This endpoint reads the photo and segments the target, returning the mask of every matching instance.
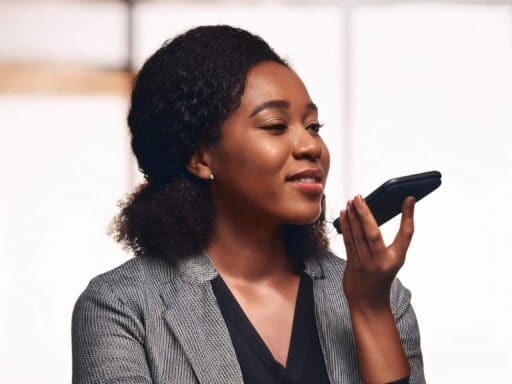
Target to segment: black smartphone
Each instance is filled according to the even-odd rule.
[[[418,201],[436,189],[441,185],[441,173],[438,171],[430,171],[421,173],[394,178],[387,181],[365,198],[366,202],[375,218],[376,221],[379,226],[401,213],[403,201],[409,196],[413,196]],[[340,225],[339,218],[332,222],[338,233],[342,233]]]

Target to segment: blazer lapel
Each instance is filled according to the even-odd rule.
[[[210,284],[210,280],[218,274],[213,265],[206,254],[201,254],[178,262],[178,275],[173,279],[165,284],[162,291],[162,298],[167,307],[163,317],[171,330],[178,340],[191,364],[200,384],[238,384],[243,383],[241,371],[231,339]]]

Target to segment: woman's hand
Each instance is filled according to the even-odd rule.
[[[374,217],[362,197],[358,195],[353,201],[349,201],[346,210],[342,212],[340,218],[347,259],[343,280],[343,289],[348,302],[358,361],[361,377],[365,384],[376,383],[387,383],[407,377],[410,373],[410,366],[398,333],[390,305],[390,296],[391,286],[395,277],[405,260],[406,253],[413,234],[413,222],[414,198],[410,197],[405,200],[402,207],[402,217],[399,230],[391,246],[386,246]]]
[[[408,248],[414,231],[413,214],[415,201],[413,197],[408,197],[404,202],[402,208],[402,216],[399,230],[391,246],[386,246],[378,226],[369,208],[363,198],[359,194],[354,200],[347,203],[347,209],[341,213],[340,220],[347,257],[347,263],[343,283],[344,291],[350,306],[363,311],[372,311],[386,309],[389,305],[391,285],[397,273],[405,261],[406,252]]]

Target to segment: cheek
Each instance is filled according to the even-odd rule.
[[[237,168],[246,175],[261,178],[274,180],[276,177],[279,178],[285,177],[282,172],[288,156],[287,152],[283,146],[275,143],[269,143],[261,140],[253,142],[255,145],[248,145],[243,147],[231,156],[233,160],[237,162]]]

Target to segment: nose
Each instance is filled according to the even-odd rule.
[[[313,133],[302,126],[297,128],[294,140],[293,151],[293,156],[298,159],[307,159],[313,161],[315,161],[321,157],[323,153],[323,143],[321,138],[317,134]]]

